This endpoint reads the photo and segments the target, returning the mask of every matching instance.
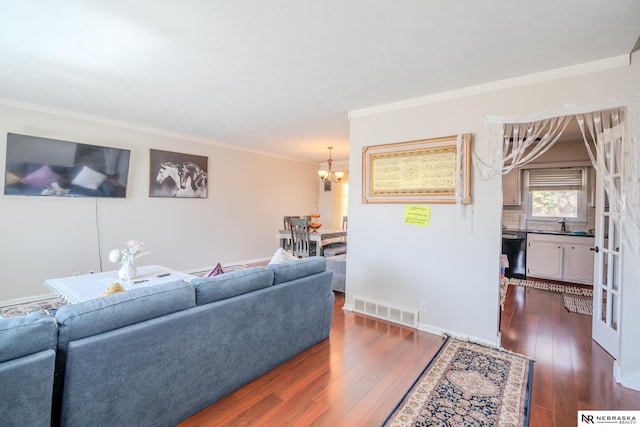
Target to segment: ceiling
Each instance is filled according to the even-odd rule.
[[[286,0],[110,0],[106,2],[30,0],[7,0],[0,2],[0,94],[2,98],[124,122],[190,136],[216,143],[229,144],[315,162],[326,159],[331,144],[334,159],[348,159],[348,111],[631,53],[640,33],[640,2],[628,0],[541,0],[531,3],[508,0],[458,0],[445,2],[430,0]]]

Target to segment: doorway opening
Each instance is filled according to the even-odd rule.
[[[625,144],[625,108],[615,107],[590,113],[574,112],[534,122],[497,121],[490,126],[490,139],[502,146],[498,153],[502,154],[502,159],[493,163],[478,162],[484,169],[483,173],[499,173],[507,176],[515,170],[518,175],[516,190],[521,194],[505,194],[503,212],[503,229],[529,232],[532,226],[532,195],[536,188],[530,185],[530,170],[547,155],[547,168],[558,165],[558,158],[548,159],[559,151],[550,151],[573,120],[579,125],[582,142],[594,171],[590,180],[582,177],[580,190],[586,183],[590,197],[589,206],[594,214],[582,216],[582,222],[588,216],[587,229],[576,231],[588,238],[593,231],[593,244],[583,245],[582,253],[592,267],[591,282],[594,287],[593,339],[609,352],[614,358],[618,357],[620,340],[622,289],[621,269],[622,251],[625,246],[634,253],[638,250],[636,241],[628,237],[639,235],[633,225],[626,234],[622,233],[625,205],[621,203],[624,192],[624,177],[638,177],[638,165],[629,165],[628,148],[631,144]],[[527,261],[531,261],[533,240],[546,240],[546,246],[540,244],[545,256],[538,264],[548,270],[542,273],[563,281],[575,281],[571,273],[572,259],[576,258],[576,244],[559,244],[559,235],[567,234],[566,218],[562,218],[559,230],[548,229],[551,223],[540,234],[553,234],[553,238],[533,239],[527,243]],[[560,180],[557,176],[552,180],[542,181],[548,188],[541,188],[546,196]],[[638,200],[632,196],[630,205],[637,206]],[[508,182],[504,188],[511,191],[515,187]],[[524,205],[524,213],[512,214]],[[560,165],[559,171],[575,165]],[[526,272],[531,274],[531,266],[527,264]],[[576,160],[560,159],[570,163]],[[637,129],[635,122],[630,127]],[[590,279],[583,275],[581,280]],[[528,171],[523,174],[521,169]],[[624,240],[624,245],[618,242]]]

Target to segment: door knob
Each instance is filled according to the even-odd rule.
[[[590,248],[590,250],[595,252],[596,253],[600,252],[599,251],[599,249],[597,246],[593,248]]]

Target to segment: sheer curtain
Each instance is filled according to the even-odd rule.
[[[621,214],[613,219],[619,221],[624,218],[622,229],[624,243],[640,261],[640,99],[634,98],[630,100],[586,106],[564,106],[545,114],[516,117],[503,117],[487,116],[486,121],[488,132],[487,154],[483,160],[475,150],[472,159],[481,179],[486,180],[508,173],[514,168],[523,166],[540,156],[555,144],[570,121],[575,117],[582,131],[585,145],[594,168],[604,177],[603,182],[611,208]],[[616,164],[622,165],[623,181],[620,190],[616,190],[604,160],[604,155],[598,147],[597,140],[599,134],[614,131],[621,131],[622,149]]]
[[[555,144],[566,128],[568,123],[572,120],[574,116],[559,116],[535,121],[521,122],[505,122],[488,120],[487,125],[489,129],[489,161],[483,160],[474,152],[473,160],[480,173],[482,179],[487,180],[499,175],[507,174],[513,169],[523,166],[539,157]]]
[[[627,248],[631,250],[636,258],[640,260],[640,164],[640,142],[638,138],[640,134],[640,103],[622,108],[617,108],[576,115],[592,163],[601,178],[601,182],[607,195],[612,219],[622,232],[622,236]],[[613,160],[613,168],[609,161],[610,152],[604,152],[602,145],[598,143],[599,135],[607,135],[615,132],[615,138],[622,138],[622,149],[615,152]],[[614,185],[617,179],[621,181],[619,185]]]
[[[616,189],[615,181],[616,173],[622,173],[622,150],[616,150],[613,162],[613,171],[608,163],[608,156],[603,149],[602,145],[598,143],[599,135],[610,134],[616,127],[620,138],[625,139],[624,124],[625,110],[622,108],[613,109],[576,115],[590,159],[594,168],[598,173],[606,192],[612,215],[610,215],[618,227],[622,205],[622,189],[620,185]]]

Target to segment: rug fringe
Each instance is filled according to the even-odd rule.
[[[509,278],[507,283],[510,285],[528,287],[562,293],[566,293],[590,297],[593,296],[593,290],[591,289],[568,285],[554,283],[534,280],[526,280],[514,278]]]
[[[522,358],[528,360],[535,362],[535,358],[519,353],[506,349],[503,347],[498,347],[485,342],[476,341],[468,337],[457,336],[448,332],[443,332],[442,334],[445,338],[449,338],[463,342],[466,342],[484,347],[497,350],[502,352],[508,354]]]

